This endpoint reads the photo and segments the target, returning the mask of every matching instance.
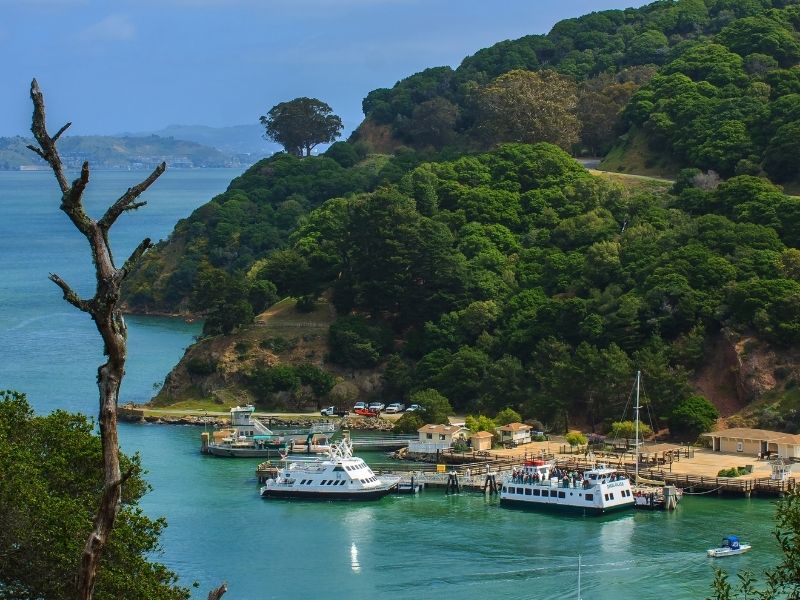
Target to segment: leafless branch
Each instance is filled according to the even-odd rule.
[[[64,280],[57,275],[51,273],[48,278],[63,290],[63,298],[68,302],[83,312],[91,312],[91,305],[90,301],[81,299]]]
[[[65,131],[70,127],[72,123],[68,122],[60,129],[59,130],[52,138],[54,143],[58,141],[58,140]]]
[[[220,600],[224,594],[228,591],[227,585],[228,584],[224,583],[208,593],[207,600]]]
[[[162,161],[144,181],[128,189],[106,212],[98,223],[102,230],[108,230],[123,212],[136,209],[146,204],[146,202],[134,202],[166,169],[166,164]]]
[[[128,275],[144,253],[152,246],[151,238],[145,238],[134,250],[121,268],[117,272],[120,282]]]

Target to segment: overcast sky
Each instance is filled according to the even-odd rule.
[[[0,0],[0,91],[0,135],[28,134],[31,108],[28,92],[31,78],[37,77],[45,95],[51,129],[70,119],[74,135],[156,130],[170,124],[223,126],[256,122],[273,104],[300,96],[316,97],[328,102],[344,121],[348,132],[361,121],[361,100],[372,89],[391,86],[398,80],[429,66],[458,65],[464,57],[495,42],[548,31],[556,21],[596,10],[643,5],[639,0],[7,0]]]

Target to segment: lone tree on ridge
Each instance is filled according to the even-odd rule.
[[[299,156],[309,156],[313,148],[319,144],[333,142],[339,136],[343,126],[340,117],[334,114],[329,104],[314,98],[301,97],[289,101],[280,103],[272,107],[266,115],[260,117],[260,122],[265,128],[265,138],[281,144],[287,152]]]
[[[39,146],[27,146],[50,165],[61,191],[61,208],[89,243],[96,274],[96,291],[93,298],[83,299],[58,275],[50,274],[49,278],[62,290],[64,299],[75,307],[91,316],[102,338],[107,361],[98,368],[97,379],[99,390],[99,425],[102,446],[104,481],[98,509],[78,566],[75,599],[92,600],[98,567],[121,507],[122,487],[132,472],[121,473],[120,465],[117,420],[117,405],[127,354],[127,329],[119,307],[121,283],[152,244],[148,237],[138,245],[120,268],[116,267],[109,242],[109,230],[123,213],[135,210],[147,204],[137,198],[165,172],[166,166],[163,162],[142,182],[130,188],[110,206],[99,220],[92,219],[84,210],[83,193],[89,182],[89,163],[84,161],[79,177],[69,184],[56,143],[72,123],[67,123],[51,138],[46,127],[44,97],[35,78],[29,90],[34,107],[31,130]],[[209,600],[219,600],[228,588],[224,584],[208,594]]]

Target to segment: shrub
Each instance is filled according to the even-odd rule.
[[[417,412],[409,412],[403,414],[395,423],[393,427],[393,432],[398,433],[416,433],[421,426],[425,425],[423,418]]]
[[[186,366],[187,371],[192,375],[203,376],[210,375],[216,372],[217,365],[212,359],[201,357],[192,357],[187,361]]]
[[[568,444],[572,447],[584,445],[587,443],[587,437],[580,432],[573,431],[566,434],[565,438]]]
[[[719,415],[718,411],[705,397],[694,395],[681,401],[673,410],[669,418],[670,432],[674,435],[692,437],[696,438],[701,433],[712,430]]]

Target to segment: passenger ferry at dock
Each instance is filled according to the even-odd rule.
[[[267,480],[259,492],[263,498],[291,498],[333,500],[372,500],[381,498],[397,487],[400,480],[400,476],[376,476],[371,469],[363,460],[352,455],[352,442],[346,437],[337,443],[330,446],[327,459],[296,461],[284,460],[284,466],[279,469],[276,478]]]
[[[501,505],[550,510],[557,510],[587,514],[600,514],[633,507],[634,497],[631,487],[631,482],[625,475],[603,465],[578,474],[555,469],[553,463],[546,463],[540,459],[527,462],[503,481],[500,496]]]

